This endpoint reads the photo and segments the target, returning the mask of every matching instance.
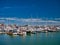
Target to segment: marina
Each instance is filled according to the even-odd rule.
[[[0,45],[60,45],[60,0],[0,0]]]
[[[35,25],[30,25],[33,23],[29,24],[27,22],[27,25],[17,25],[17,22],[16,24],[12,24],[6,23],[8,24],[0,23],[0,45],[60,45],[60,35],[59,37],[60,33],[60,25],[56,25],[52,24],[53,25],[49,25],[46,23],[47,24],[43,23],[46,25],[37,25],[38,23]],[[20,24],[20,23],[19,22],[19,24]]]
[[[0,24],[0,33],[10,34],[17,35],[23,35],[29,33],[33,34],[40,33],[41,33],[54,32],[60,32],[60,26],[53,26],[55,25],[51,26],[33,26],[29,25],[31,26],[28,25],[24,26],[26,25],[22,26],[12,25],[8,25]]]

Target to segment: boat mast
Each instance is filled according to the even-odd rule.
[[[32,15],[31,13],[31,19],[30,24],[32,27]]]

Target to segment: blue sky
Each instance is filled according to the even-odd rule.
[[[60,18],[60,0],[0,0],[0,17],[12,17],[25,18],[31,18],[32,15],[32,18],[38,18],[36,17],[41,18]]]

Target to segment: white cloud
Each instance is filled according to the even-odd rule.
[[[27,22],[54,22],[52,23],[56,22],[54,23],[59,22],[60,22],[60,21],[48,20],[43,20],[42,18],[38,19],[32,18],[34,19],[28,18],[29,19],[25,19],[21,18],[23,19],[19,18],[13,18],[15,17],[11,18],[0,18],[0,20],[9,20],[18,21],[22,22],[20,21]]]
[[[42,21],[42,19],[33,19],[35,18],[31,19],[30,18],[26,19],[19,19],[20,21],[29,22],[33,22]]]
[[[43,20],[39,22],[54,22],[52,23],[57,22],[59,21],[49,20]]]
[[[0,18],[0,20],[16,20],[16,18]]]
[[[5,22],[5,20],[0,20],[0,22]]]
[[[48,20],[38,19],[20,19],[20,21],[29,22],[59,22],[57,21],[52,20]]]
[[[17,20],[14,18],[4,18],[7,20]]]
[[[55,20],[60,20],[60,18],[55,18]]]
[[[14,8],[31,8],[29,6],[25,6],[15,7],[4,6],[6,7],[2,7],[5,9]]]
[[[4,20],[6,18],[0,18],[0,19]]]
[[[13,7],[4,7],[6,9],[11,8]]]

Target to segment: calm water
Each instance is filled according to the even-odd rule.
[[[16,35],[10,35],[4,34],[0,34],[0,45],[60,45],[60,32],[49,32],[47,33],[40,33],[27,35],[22,36]]]

